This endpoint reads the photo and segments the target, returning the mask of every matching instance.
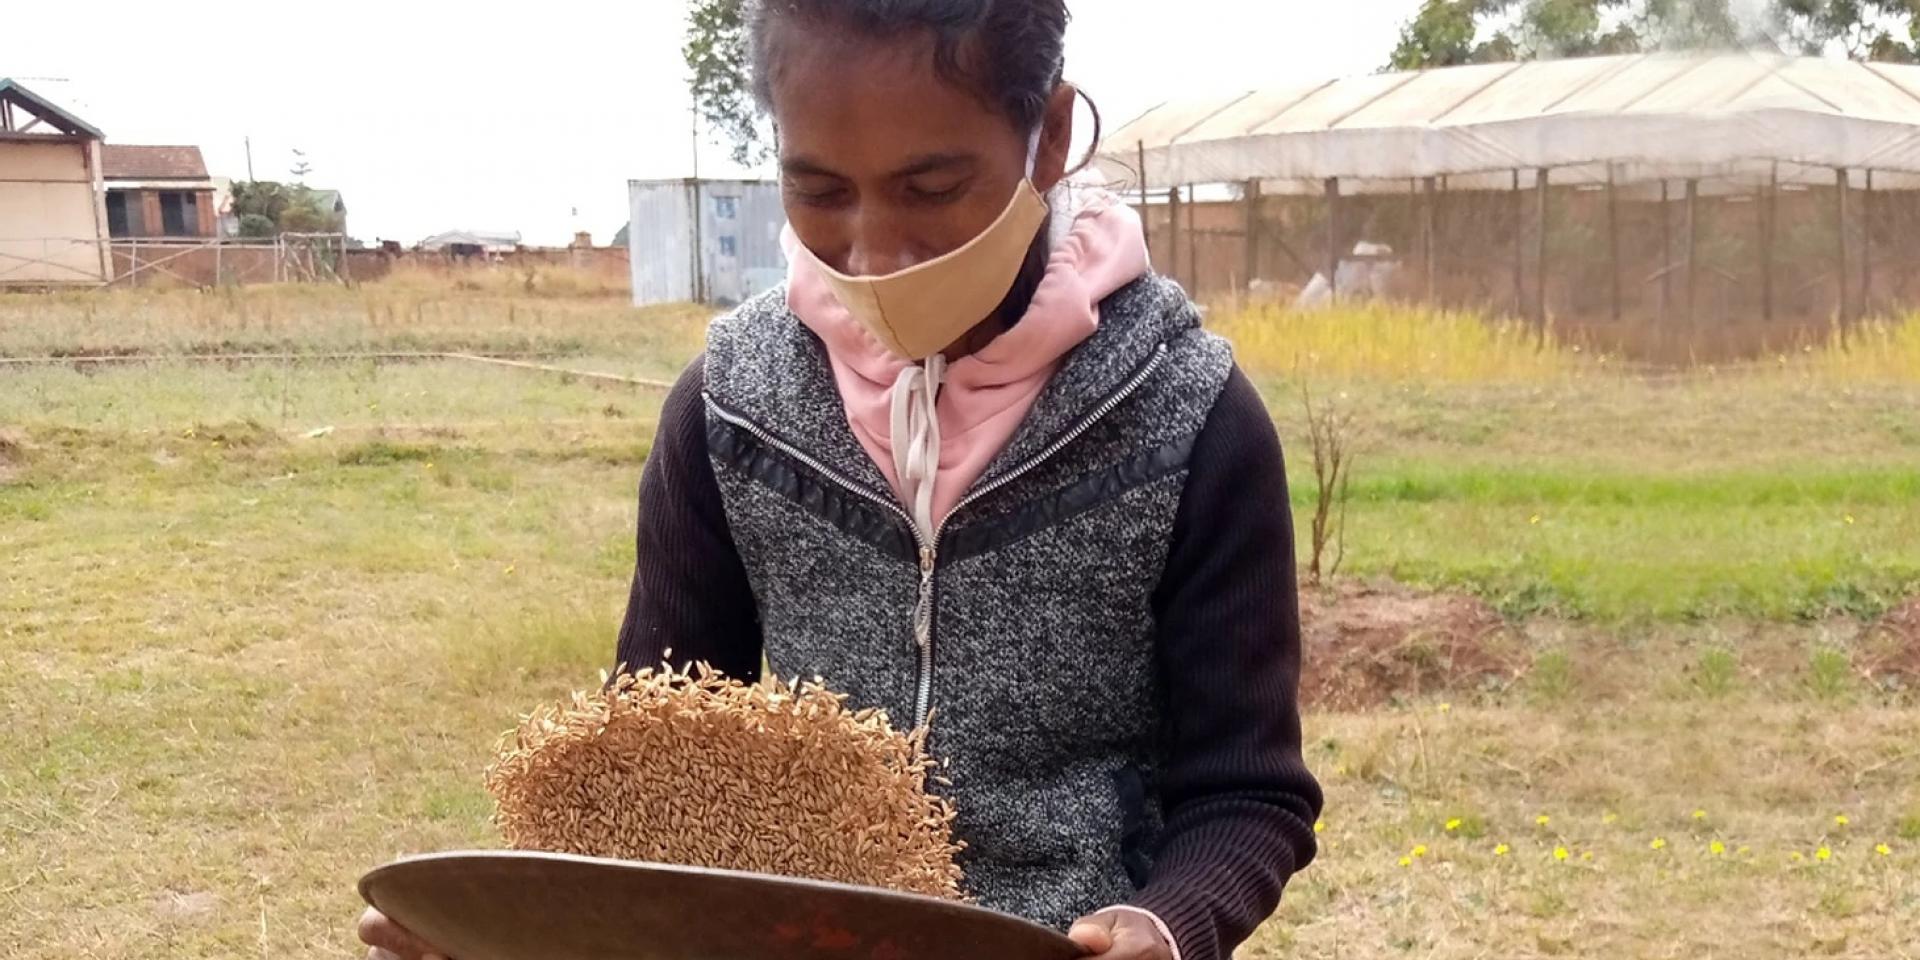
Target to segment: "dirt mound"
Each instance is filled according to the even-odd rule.
[[[25,463],[27,451],[27,440],[23,433],[7,427],[0,427],[0,483],[9,482],[14,478]]]
[[[1518,658],[1501,648],[1506,626],[1500,615],[1482,600],[1461,594],[1423,592],[1396,585],[1342,583],[1328,588],[1302,588],[1303,660],[1301,695],[1303,706],[1340,710],[1372,707],[1399,698],[1452,690],[1472,690],[1511,679],[1517,672]]]
[[[1920,688],[1920,596],[1896,606],[1869,631],[1871,649],[1867,659],[1866,669],[1871,676],[1883,679],[1897,679],[1903,687]]]

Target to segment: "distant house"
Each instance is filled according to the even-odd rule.
[[[521,235],[517,232],[449,231],[423,239],[418,245],[419,251],[443,253],[458,257],[466,257],[510,253],[520,247]]]
[[[111,278],[112,263],[106,241],[106,215],[101,203],[103,132],[10,79],[0,77],[0,285],[102,284]]]
[[[106,144],[103,148],[107,218],[110,235],[115,238],[210,238],[218,235],[217,184],[209,175],[198,146]]]

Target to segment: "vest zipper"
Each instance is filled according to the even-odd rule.
[[[976,487],[943,517],[931,539],[922,533],[910,514],[890,497],[871,491],[773,434],[746,417],[726,409],[708,393],[703,394],[708,410],[725,422],[747,431],[761,442],[778,449],[841,488],[887,510],[902,520],[918,547],[920,578],[913,618],[913,636],[919,658],[912,728],[917,730],[925,726],[931,710],[933,663],[935,584],[939,546],[948,522],[964,508],[1025,476],[1074,442],[1141,388],[1163,362],[1169,350],[1163,342],[1129,379],[1105,398],[1067,432],[1032,457],[1003,474]]]

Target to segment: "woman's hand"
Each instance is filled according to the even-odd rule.
[[[359,939],[369,947],[367,960],[448,960],[443,953],[373,908],[368,908],[358,921],[357,932]]]
[[[1088,954],[1106,960],[1174,960],[1174,949],[1152,919],[1137,911],[1109,909],[1076,921],[1068,932],[1068,937],[1086,950]]]

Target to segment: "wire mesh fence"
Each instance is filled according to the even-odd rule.
[[[1311,304],[1337,298],[1378,297],[1519,319],[1594,347],[1646,359],[1673,361],[1747,357],[1819,339],[1870,317],[1901,314],[1920,306],[1920,194],[1912,177],[1769,162],[1698,179],[1632,179],[1625,168],[1585,168],[1404,181],[1338,180],[1310,193],[1300,185],[1200,185],[1140,198],[1154,263],[1205,302],[1250,295]]]

